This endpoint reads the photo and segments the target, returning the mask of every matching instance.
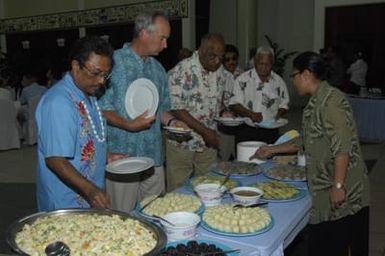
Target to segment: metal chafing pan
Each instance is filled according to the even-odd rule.
[[[25,224],[31,224],[38,219],[43,217],[59,215],[82,214],[93,214],[106,215],[110,216],[113,215],[117,215],[124,219],[135,219],[140,221],[145,227],[154,232],[157,238],[157,243],[155,247],[149,252],[145,255],[151,256],[152,255],[158,255],[165,247],[167,242],[167,238],[165,232],[161,228],[154,224],[148,221],[138,217],[136,217],[126,213],[118,211],[103,209],[63,209],[47,212],[42,212],[30,215],[27,216],[15,222],[8,228],[7,233],[7,242],[14,251],[19,254],[24,255],[29,255],[22,251],[18,246],[15,239],[18,232],[21,231]]]

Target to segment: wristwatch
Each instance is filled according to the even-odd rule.
[[[339,182],[336,182],[335,184],[335,188],[339,189],[343,189],[344,187],[343,183]]]

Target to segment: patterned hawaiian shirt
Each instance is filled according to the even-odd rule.
[[[264,120],[270,120],[274,119],[278,112],[278,108],[288,109],[289,99],[288,91],[285,83],[281,77],[272,71],[270,77],[267,82],[262,82],[254,68],[243,73],[236,79],[233,92],[233,96],[230,100],[230,104],[240,104],[246,108],[254,112],[261,112]]]
[[[38,130],[38,157],[37,180],[37,198],[39,211],[45,211],[64,208],[86,208],[90,207],[87,201],[80,195],[61,180],[55,174],[45,163],[45,159],[51,157],[62,157],[67,158],[71,165],[84,177],[103,190],[104,186],[104,180],[106,157],[106,142],[102,140],[105,136],[102,126],[105,126],[105,121],[100,114],[96,107],[97,102],[95,97],[91,97],[86,98],[85,94],[75,85],[71,75],[67,73],[62,80],[57,83],[44,94],[39,103],[36,112],[36,119]],[[90,121],[91,117],[94,128]]]
[[[148,57],[144,60],[139,57],[127,42],[122,48],[115,51],[113,56],[114,64],[112,71],[112,75],[109,82],[109,87],[106,92],[99,101],[102,110],[114,111],[124,118],[130,120],[125,108],[125,98],[126,92],[130,85],[136,80],[140,78],[146,78],[152,81],[158,90],[159,96],[159,104],[155,121],[150,128],[137,132],[132,132],[112,126],[108,126],[108,150],[114,153],[127,154],[131,156],[140,156],[152,158],[155,162],[156,167],[163,164],[162,147],[161,122],[161,114],[170,109],[170,100],[169,91],[167,83],[167,73],[160,63],[154,57]]]
[[[303,138],[299,137],[293,141],[298,147],[304,147],[306,158],[306,166],[309,190],[312,197],[312,209],[310,219],[310,223],[315,224],[321,222],[335,220],[356,213],[363,207],[368,206],[369,202],[369,186],[366,167],[362,157],[360,146],[353,117],[351,108],[345,96],[337,89],[323,82],[318,90],[310,99],[303,113]],[[344,184],[347,192],[347,198],[340,208],[333,210],[330,203],[330,197],[329,192],[334,183],[334,159],[341,154],[348,154],[350,157],[346,179]]]
[[[207,72],[202,66],[199,61],[197,50],[191,57],[180,62],[169,72],[169,84],[171,99],[171,109],[176,110],[185,110],[197,120],[209,128],[216,130],[217,126],[214,118],[219,116],[221,110],[223,99],[223,91],[227,88],[232,87],[233,79],[231,73],[220,67],[216,72]],[[201,152],[206,148],[204,140],[199,134],[192,132],[192,139],[181,143],[169,140],[171,143],[180,148],[186,149],[193,151]]]

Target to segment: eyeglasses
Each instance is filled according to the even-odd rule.
[[[104,79],[104,81],[107,81],[111,76],[111,72],[107,73],[105,73],[97,71],[93,71],[88,68],[84,64],[80,66],[89,72],[88,73],[92,76],[96,77],[100,77]]]
[[[297,75],[301,73],[302,72],[296,72],[292,74],[291,73],[290,78],[294,79],[293,78]]]

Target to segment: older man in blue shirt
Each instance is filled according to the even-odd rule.
[[[128,179],[118,181],[107,179],[107,190],[111,196],[113,208],[119,210],[127,212],[131,211],[135,206],[135,202],[148,196],[162,193],[165,189],[162,148],[161,122],[165,125],[171,125],[178,121],[168,112],[170,108],[170,102],[166,71],[158,61],[151,56],[159,54],[167,45],[167,40],[170,34],[170,27],[167,17],[158,12],[150,14],[140,14],[135,21],[134,37],[131,43],[127,43],[120,49],[116,50],[113,57],[114,65],[108,89],[100,100],[102,110],[109,123],[108,132],[108,146],[110,151],[115,153],[126,154],[131,157],[140,156],[152,158],[155,163],[155,168],[137,175],[128,176]],[[127,89],[139,78],[145,78],[151,80],[157,88],[159,95],[159,106],[155,115],[148,117],[147,111],[132,120],[128,115],[125,108],[125,97]]]

